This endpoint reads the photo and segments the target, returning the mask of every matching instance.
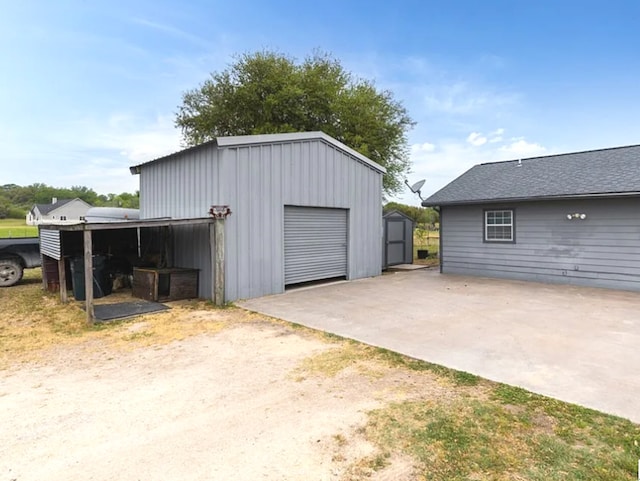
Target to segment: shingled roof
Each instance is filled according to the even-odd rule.
[[[434,206],[491,202],[534,200],[599,196],[640,195],[640,145],[630,146],[508,161],[480,164],[475,166],[428,198],[421,204],[424,206]]]
[[[47,215],[52,211],[70,202],[75,199],[59,199],[56,203],[44,204],[35,204],[34,210],[36,206],[42,215]]]

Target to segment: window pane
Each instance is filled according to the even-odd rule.
[[[487,240],[512,240],[512,228],[508,226],[487,226]]]
[[[497,210],[495,211],[485,211],[485,232],[486,240],[511,241],[513,240],[513,210]]]

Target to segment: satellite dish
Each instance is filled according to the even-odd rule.
[[[417,182],[410,187],[410,190],[415,193],[419,193],[421,189],[425,182],[425,180],[424,179]]]
[[[408,181],[405,178],[405,183],[413,193],[418,194],[418,195],[421,200],[425,200],[421,197],[421,192],[420,190],[426,181],[424,179],[419,181],[412,185],[409,185]]]

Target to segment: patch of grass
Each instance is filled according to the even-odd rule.
[[[427,480],[501,480],[558,481],[567,479],[586,480],[635,480],[638,459],[640,455],[640,427],[626,420],[529,392],[521,388],[486,381],[477,376],[410,358],[391,351],[364,345],[351,341],[338,340],[336,347],[304,360],[303,369],[321,375],[334,376],[343,369],[367,362],[369,367],[378,362],[382,373],[386,369],[404,369],[408,371],[429,371],[449,385],[450,398],[409,400],[392,404],[370,412],[363,435],[378,448],[377,453],[358,462],[348,479],[364,479],[384,466],[384,460],[398,453],[411,456]]]
[[[500,384],[495,387],[492,393],[492,399],[502,404],[520,405],[525,408],[525,413],[532,417],[544,416],[554,421],[553,439],[542,440],[535,450],[535,457],[549,464],[557,463],[566,458],[584,468],[575,472],[583,476],[587,476],[583,471],[588,471],[588,477],[573,479],[602,479],[606,480],[620,479],[635,479],[628,476],[637,470],[640,453],[640,426],[624,419],[587,408],[528,392],[520,388]],[[608,453],[609,463],[602,463],[597,457]],[[565,454],[566,446],[581,448],[577,454],[574,450],[566,451],[571,455]],[[623,477],[622,473],[626,473],[627,477]],[[596,461],[592,460],[595,454]]]
[[[38,237],[38,226],[27,226],[25,219],[0,219],[0,238],[34,237]]]
[[[352,465],[342,479],[346,481],[358,481],[371,478],[376,472],[385,468],[389,463],[389,453],[379,453],[377,454],[362,458]]]
[[[368,346],[352,341],[343,341],[337,346],[317,354],[304,359],[300,365],[294,372],[295,378],[302,381],[306,375],[319,375],[329,377],[334,377],[340,372],[350,367],[356,367],[371,356],[367,353]]]
[[[449,403],[441,403],[408,401],[394,404],[370,413],[365,435],[385,453],[397,451],[407,453],[415,458],[426,480],[467,480],[472,479],[509,480],[513,479],[534,481],[576,479],[581,480],[635,480],[640,448],[630,440],[640,440],[640,427],[628,421],[591,411],[591,423],[585,428],[572,426],[581,434],[568,441],[553,430],[549,431],[546,421],[540,426],[536,407],[528,405],[523,413],[514,413],[495,399],[486,401],[460,397]],[[560,417],[547,414],[560,426],[567,421]],[[539,396],[540,400],[546,400],[554,404],[566,404]]]

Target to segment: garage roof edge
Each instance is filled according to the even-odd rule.
[[[202,148],[213,144],[221,148],[226,148],[273,143],[280,143],[310,140],[322,140],[331,145],[341,150],[381,173],[387,173],[384,167],[332,137],[320,131],[314,131],[312,132],[305,132],[274,134],[248,135],[236,136],[217,137],[207,142],[161,157],[130,167],[131,174],[135,175],[140,173],[141,167],[162,160],[166,160],[190,151]]]

